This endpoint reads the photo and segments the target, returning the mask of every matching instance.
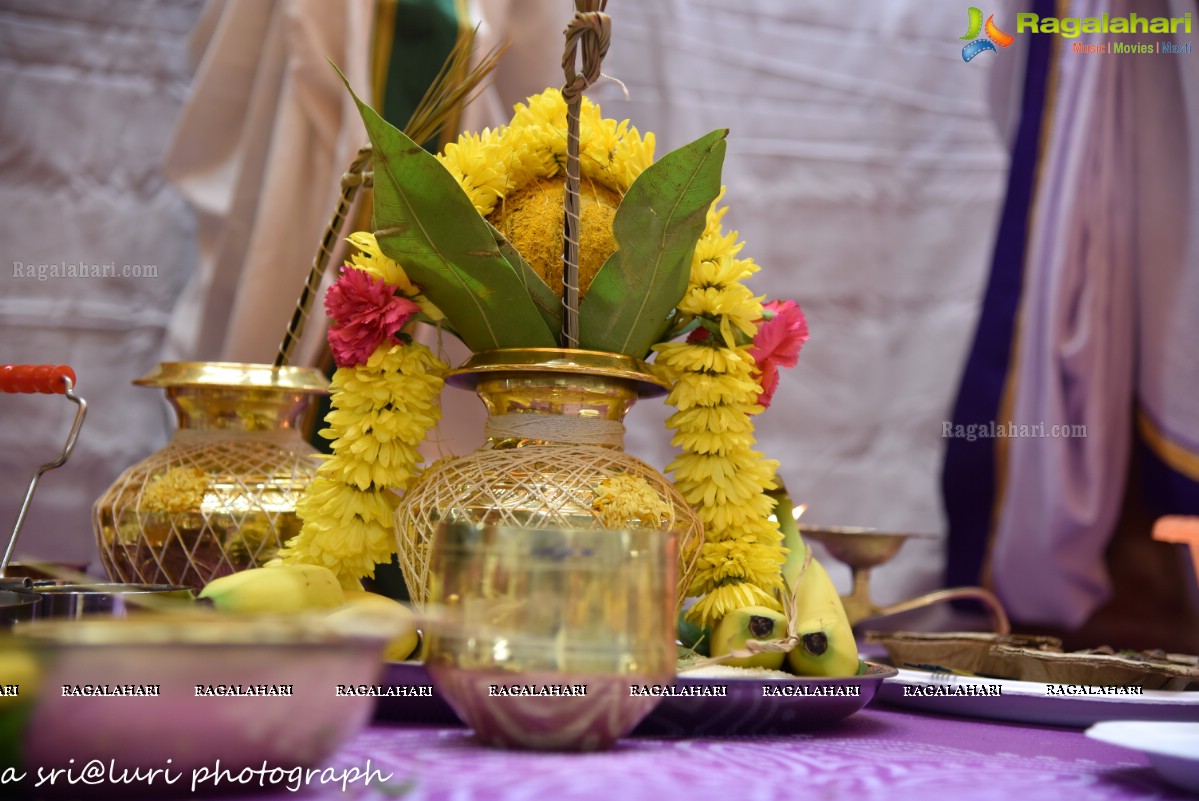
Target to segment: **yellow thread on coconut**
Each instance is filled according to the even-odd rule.
[[[560,178],[566,158],[566,104],[558,89],[549,89],[516,106],[510,125],[478,134],[464,134],[437,158],[457,180],[480,213],[499,229],[551,288],[561,295],[564,199],[564,186]],[[616,248],[612,232],[612,220],[621,199],[635,178],[653,162],[654,140],[652,133],[643,137],[628,123],[603,118],[599,108],[584,97],[580,116],[581,228],[580,257],[580,286],[583,294],[597,270]]]

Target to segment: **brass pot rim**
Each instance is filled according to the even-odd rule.
[[[475,389],[481,379],[490,374],[522,372],[553,373],[599,377],[629,381],[634,385],[638,397],[654,397],[666,394],[670,387],[666,382],[651,374],[648,366],[643,360],[624,354],[601,351],[561,348],[514,348],[477,351],[459,367],[448,372],[445,379],[447,384],[458,388]]]
[[[319,369],[311,367],[286,366],[278,367],[268,364],[228,362],[161,362],[147,374],[133,381],[134,385],[166,388],[199,387],[268,390],[278,390],[314,394],[329,394],[329,382]]]

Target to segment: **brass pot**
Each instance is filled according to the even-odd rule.
[[[658,470],[623,451],[623,420],[638,398],[664,395],[667,389],[640,360],[618,354],[572,349],[512,349],[479,352],[447,376],[448,385],[475,390],[488,409],[487,443],[472,454],[435,463],[404,496],[396,510],[398,558],[412,598],[418,605],[428,598],[430,548],[439,524],[452,523],[538,529],[656,529],[676,536],[678,550],[677,601],[680,605],[694,573],[703,524],[679,492]]]
[[[112,581],[180,585],[199,589],[216,577],[264,564],[302,526],[294,508],[319,466],[315,449],[304,440],[299,427],[312,395],[328,393],[328,381],[314,368],[209,362],[203,363],[164,363],[134,384],[163,388],[176,413],[178,426],[166,447],[123,472],[93,507],[93,523],[103,564]]]

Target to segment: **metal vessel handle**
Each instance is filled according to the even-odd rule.
[[[0,393],[45,394],[62,394],[77,406],[77,411],[62,452],[56,459],[38,466],[32,476],[14,525],[12,533],[0,562],[0,579],[4,578],[22,526],[41,475],[48,471],[61,466],[67,461],[76,443],[87,409],[87,402],[74,391],[76,376],[74,370],[66,365],[6,365],[0,365]]]

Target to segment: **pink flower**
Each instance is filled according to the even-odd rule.
[[[328,340],[338,367],[362,365],[383,341],[395,335],[420,309],[416,303],[396,293],[394,289],[378,279],[374,279],[366,271],[346,266],[342,268],[340,276],[327,293],[325,300],[326,312],[335,320],[328,333]]]
[[[799,306],[792,300],[766,302],[763,306],[764,314],[749,352],[755,360],[759,375],[759,382],[763,390],[758,402],[764,408],[769,407],[779,382],[779,367],[794,367],[797,363],[800,350],[809,337],[809,332],[805,317]]]

